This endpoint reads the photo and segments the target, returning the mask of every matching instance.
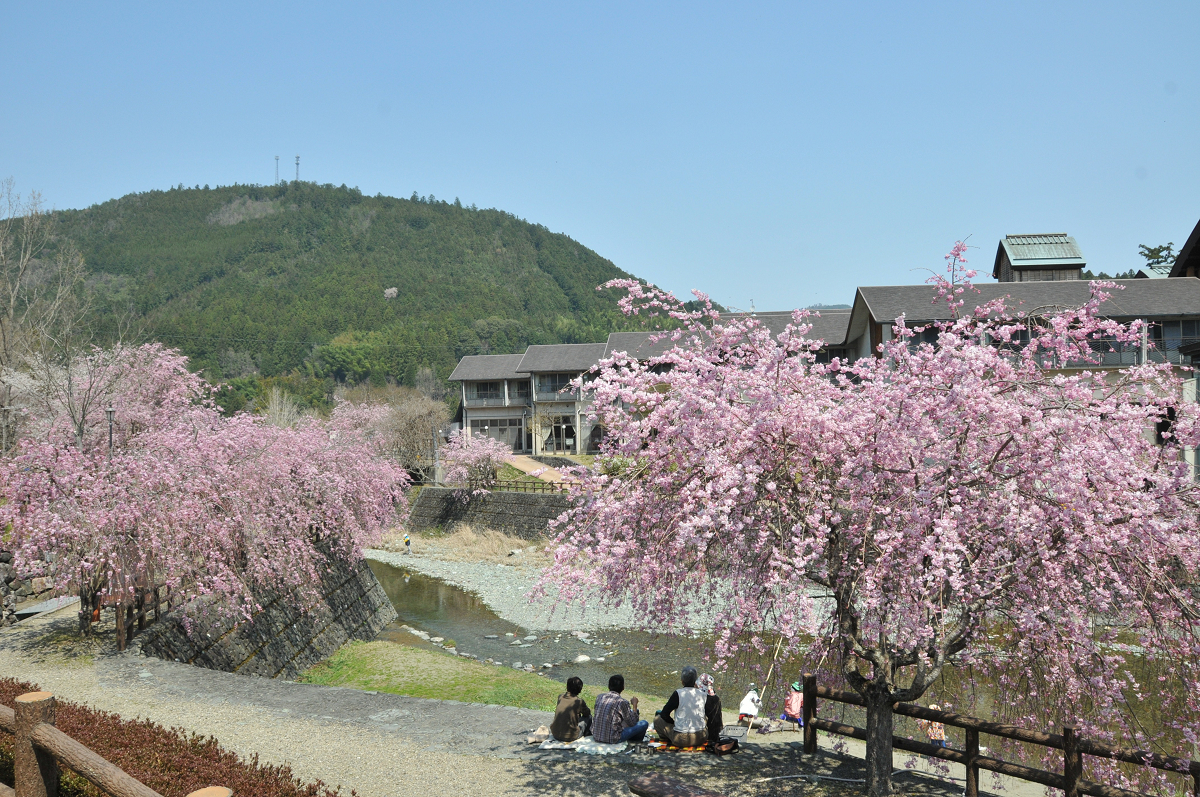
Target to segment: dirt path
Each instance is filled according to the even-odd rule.
[[[0,674],[36,683],[63,699],[118,713],[125,718],[143,717],[218,738],[222,744],[246,757],[257,753],[263,761],[288,764],[300,778],[321,780],[368,797],[448,792],[474,795],[549,794],[624,795],[628,780],[653,769],[733,795],[825,795],[847,797],[858,789],[829,781],[784,780],[756,784],[757,777],[804,773],[856,778],[862,762],[827,752],[811,757],[800,757],[796,742],[749,746],[736,756],[720,759],[706,755],[636,753],[597,759],[567,753],[538,750],[522,740],[531,728],[549,721],[549,714],[515,708],[422,699],[227,674],[140,656],[134,649],[120,655],[111,648],[111,628],[104,628],[101,642],[86,642],[75,636],[73,607],[0,631]],[[951,797],[960,789],[918,776],[903,776],[903,792]]]

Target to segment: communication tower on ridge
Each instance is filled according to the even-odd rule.
[[[295,156],[296,176],[296,181],[299,182],[299,171],[300,157],[298,154]]]
[[[279,162],[280,158],[277,154],[275,157],[275,185],[279,185]]]

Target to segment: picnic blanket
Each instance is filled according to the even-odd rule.
[[[590,755],[609,755],[622,753],[628,748],[628,744],[624,742],[609,744],[599,742],[589,735],[573,742],[561,742],[552,738],[546,740],[539,745],[539,749],[546,750],[571,750]]]
[[[686,752],[690,753],[703,752],[707,750],[706,746],[679,747],[671,745],[664,741],[650,741],[646,743],[649,748],[658,752]]]

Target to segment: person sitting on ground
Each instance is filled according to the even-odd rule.
[[[563,742],[572,742],[591,734],[592,713],[586,703],[580,696],[583,685],[581,678],[573,676],[566,681],[566,692],[559,697],[553,720],[550,726],[551,735],[557,740]]]
[[[755,684],[751,683],[747,692],[740,703],[739,708],[738,723],[745,726],[753,728],[758,720],[758,716],[761,706],[762,701]]]
[[[627,700],[620,695],[624,688],[624,679],[622,675],[617,674],[610,677],[608,685],[610,691],[599,694],[596,699],[592,725],[593,738],[598,742],[606,743],[629,742],[639,742],[643,739],[648,728],[648,723],[640,719],[637,697]]]
[[[712,723],[712,714],[707,710],[711,704],[716,708],[716,722],[720,723],[720,704],[714,693],[710,695],[708,689],[711,685],[711,676],[707,676],[708,681],[704,689],[697,686],[698,674],[693,666],[685,666],[681,672],[682,687],[673,693],[655,719],[654,728],[659,737],[675,747],[697,747],[705,745],[710,737],[709,728]],[[718,723],[716,730],[721,730]]]
[[[784,711],[780,718],[781,720],[795,722],[798,727],[803,727],[803,710],[804,696],[800,683],[797,681],[791,683],[789,692],[785,699]]]

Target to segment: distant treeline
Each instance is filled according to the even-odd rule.
[[[79,247],[91,272],[89,283],[100,328],[113,328],[132,317],[144,336],[179,347],[212,378],[232,380],[226,399],[236,406],[256,397],[266,382],[279,383],[311,405],[326,401],[334,382],[396,383],[415,387],[423,373],[442,383],[463,354],[522,352],[528,344],[603,341],[610,331],[640,327],[620,314],[613,291],[596,291],[597,284],[628,274],[572,239],[499,210],[485,210],[414,194],[411,199],[364,195],[356,188],[295,182],[274,186],[184,187],[133,194],[82,210],[57,212],[58,240]]]

